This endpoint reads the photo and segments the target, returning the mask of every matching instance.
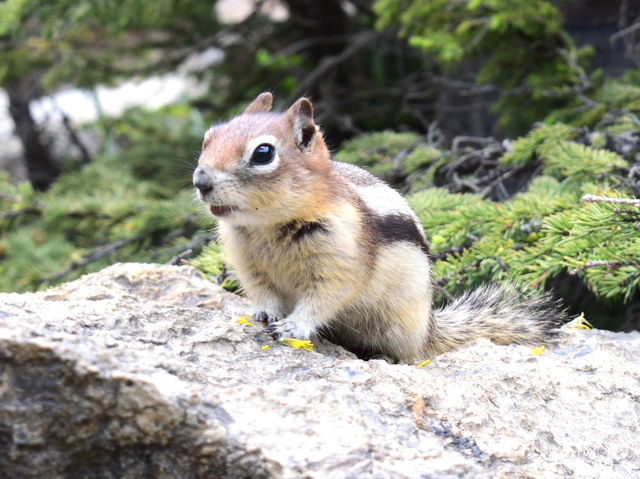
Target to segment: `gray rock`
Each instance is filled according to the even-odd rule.
[[[378,360],[364,362],[339,347],[318,340],[313,352],[272,341],[262,325],[241,325],[235,320],[250,310],[244,301],[206,281],[192,268],[122,263],[41,294],[0,294],[0,477],[107,477],[317,477],[321,478],[514,477],[638,477],[640,473],[640,334],[567,329],[557,343],[538,356],[524,346],[497,346],[484,341],[434,358],[427,366],[394,365]]]

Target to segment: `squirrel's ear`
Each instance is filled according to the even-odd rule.
[[[287,115],[291,117],[293,121],[293,132],[296,145],[301,149],[305,149],[311,146],[315,140],[316,132],[316,126],[313,119],[313,107],[311,102],[306,98],[300,98],[291,106],[287,112]]]
[[[273,98],[272,94],[268,92],[264,92],[257,96],[253,101],[244,111],[245,114],[256,113],[260,113],[269,112],[272,106]]]

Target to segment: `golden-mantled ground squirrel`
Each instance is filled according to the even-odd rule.
[[[356,166],[332,161],[322,135],[314,123],[312,103],[303,97],[283,113],[271,112],[272,94],[263,92],[241,114],[228,122],[213,126],[205,133],[202,152],[192,178],[199,198],[206,203],[218,222],[220,237],[247,295],[256,307],[254,318],[267,321],[274,336],[306,339],[319,334],[366,357],[382,356],[404,362],[422,360],[476,338],[488,338],[500,343],[542,344],[548,340],[561,315],[542,297],[522,301],[510,287],[486,286],[464,295],[441,310],[432,310],[432,287],[428,243],[420,221],[402,196],[377,178]]]

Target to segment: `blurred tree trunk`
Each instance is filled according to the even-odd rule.
[[[300,38],[328,38],[346,34],[348,29],[349,20],[340,0],[327,0],[320,2],[316,0],[285,0],[291,16],[291,21],[296,25],[300,32]],[[344,49],[344,44],[339,42],[326,42],[320,41],[306,50],[313,62],[318,62],[327,56],[339,53]]]
[[[9,99],[9,112],[15,124],[15,132],[23,145],[24,157],[30,181],[34,189],[42,191],[47,189],[61,172],[60,167],[51,154],[44,142],[39,128],[32,117],[29,107],[30,102],[35,98],[36,87],[33,79],[23,77],[12,80],[5,86]]]

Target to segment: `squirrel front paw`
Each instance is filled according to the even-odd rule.
[[[286,338],[304,339],[305,340],[310,339],[315,332],[315,328],[309,323],[295,321],[290,318],[284,318],[280,319],[276,319],[269,322],[267,329],[271,334],[274,339],[279,340]]]
[[[275,315],[266,311],[267,310],[260,310],[255,312],[254,312],[252,316],[255,321],[271,324],[274,322],[279,320],[279,318]]]

